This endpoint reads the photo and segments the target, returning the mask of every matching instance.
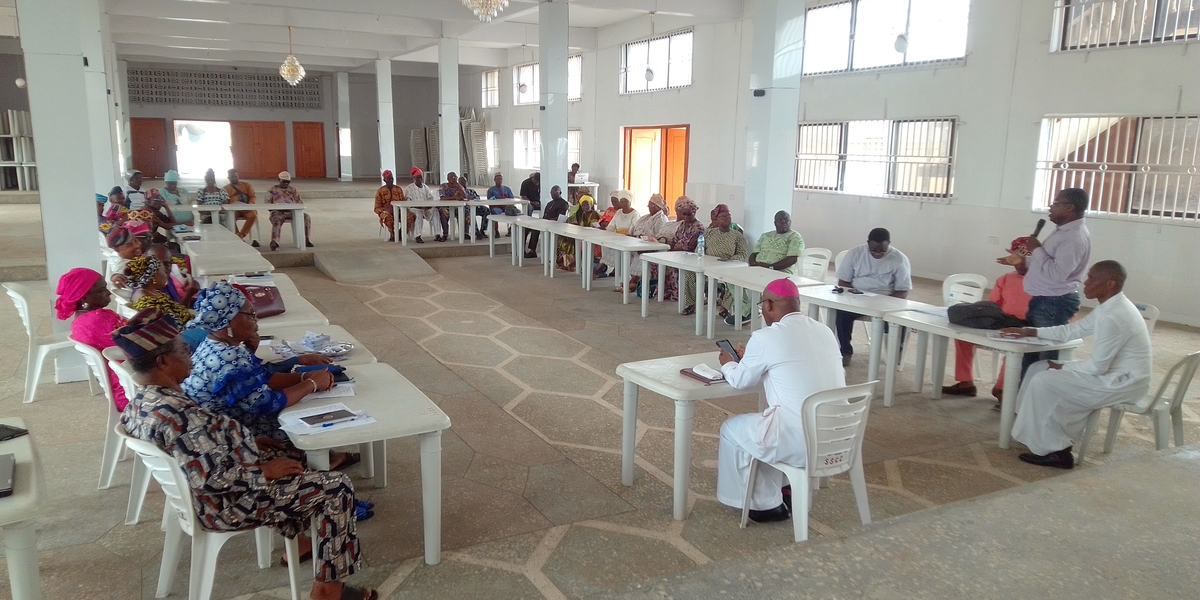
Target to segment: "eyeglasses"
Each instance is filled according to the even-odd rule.
[[[258,318],[256,312],[247,312],[241,311],[236,314],[239,315],[244,316],[250,320],[257,322]]]

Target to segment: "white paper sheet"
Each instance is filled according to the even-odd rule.
[[[319,391],[306,395],[300,402],[307,402],[312,400],[348,397],[355,397],[354,386],[352,382],[335,384],[331,389],[324,391]]]
[[[352,411],[343,403],[337,403],[306,408],[279,415],[280,429],[286,432],[302,435],[330,432],[348,428],[372,424],[377,422],[366,413],[361,411]],[[338,410],[343,410],[353,412],[357,415],[354,419],[315,427],[303,422],[302,418],[331,412]]]

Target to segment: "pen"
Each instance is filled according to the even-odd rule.
[[[336,424],[341,423],[352,421],[357,419],[355,418],[350,418],[352,419],[347,419],[343,421],[339,421],[334,423],[330,423],[322,424],[321,427],[324,428],[329,427]]]

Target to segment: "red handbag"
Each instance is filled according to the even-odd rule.
[[[286,309],[280,292],[277,287],[270,286],[244,285],[240,287],[247,298],[254,307],[258,318],[265,318],[275,316],[284,313]]]

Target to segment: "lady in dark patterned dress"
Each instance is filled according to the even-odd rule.
[[[346,598],[377,599],[378,592],[348,587],[341,581],[363,567],[356,530],[354,489],[349,477],[339,472],[307,470],[300,462],[280,455],[280,443],[266,438],[256,439],[251,431],[229,417],[200,406],[181,391],[180,384],[192,370],[187,344],[179,337],[180,326],[171,316],[153,308],[137,313],[126,326],[113,332],[113,341],[127,353],[141,389],[124,410],[122,424],[132,436],[150,442],[175,458],[190,482],[196,513],[202,527],[211,531],[231,531],[266,526],[291,539],[301,535],[315,518],[317,537],[310,550],[318,568],[310,598],[320,600]]]

